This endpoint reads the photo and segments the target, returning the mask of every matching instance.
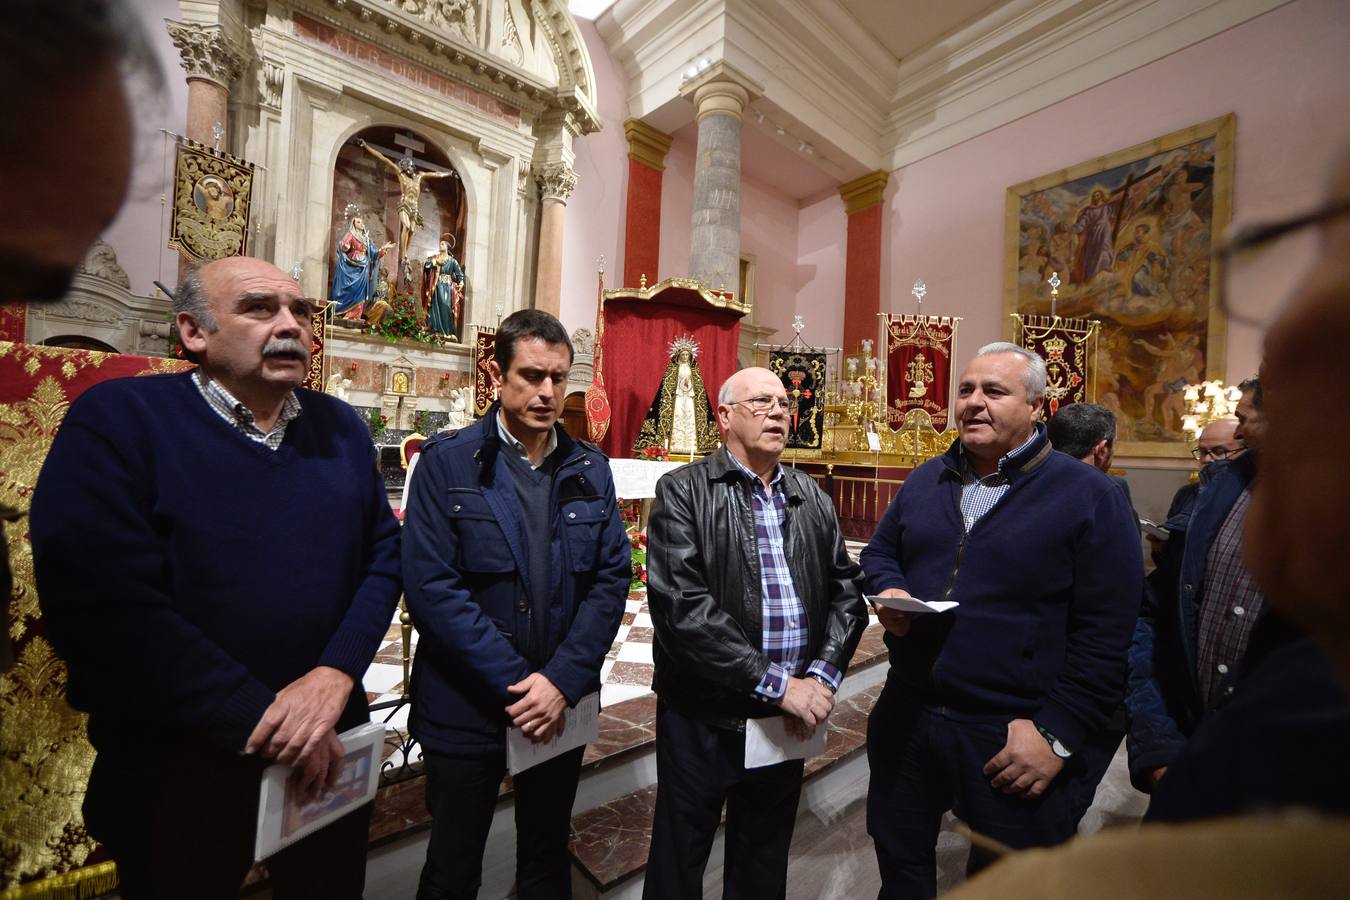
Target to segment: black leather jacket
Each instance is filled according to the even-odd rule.
[[[721,447],[710,456],[663,476],[656,488],[656,501],[649,523],[648,602],[655,630],[653,686],[660,700],[682,714],[724,728],[743,730],[745,719],[777,715],[779,706],[757,699],[754,690],[770,665],[762,649],[762,592],[751,483]],[[808,625],[808,660],[823,659],[844,672],[867,622],[860,568],[847,556],[832,503],[807,474],[783,467],[786,502],[785,551],[796,591],[806,610]]]

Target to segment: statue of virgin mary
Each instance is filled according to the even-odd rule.
[[[665,448],[672,458],[703,456],[715,450],[720,440],[708,395],[697,362],[700,348],[690,334],[675,338],[669,347],[670,363],[666,369],[656,396],[643,422],[634,445],[635,453],[647,447]]]
[[[379,258],[394,245],[390,242],[377,249],[374,245],[359,210],[353,204],[346,207],[347,228],[338,243],[329,300],[336,305],[335,313],[345,318],[357,320],[362,318],[365,304],[374,297]]]

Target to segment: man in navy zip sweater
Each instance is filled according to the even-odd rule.
[[[260,773],[273,760],[296,765],[306,787],[337,779],[344,756],[336,733],[369,720],[361,679],[388,627],[399,595],[398,529],[379,476],[367,428],[349,405],[299,387],[309,363],[309,306],[294,281],[272,265],[253,259],[234,258],[213,262],[185,279],[174,302],[182,346],[201,366],[190,373],[103,382],[80,396],[65,418],[36,485],[30,518],[36,580],[50,639],[69,667],[68,701],[89,714],[88,732],[97,753],[84,804],[86,826],[115,857],[125,898],[234,898],[252,862]],[[274,897],[352,898],[363,892],[369,805],[285,849],[268,861]]]
[[[630,546],[620,520],[608,461],[595,445],[572,440],[558,424],[572,358],[571,344],[559,320],[538,310],[520,310],[501,323],[490,370],[500,397],[480,422],[425,442],[406,508],[403,560],[408,606],[421,636],[412,678],[411,732],[422,744],[427,775],[427,806],[434,820],[418,891],[421,900],[476,897],[481,881],[481,863],[506,764],[506,728],[513,726],[538,743],[559,734],[566,709],[600,688],[600,670],[620,623],[631,575]],[[517,895],[524,900],[570,896],[569,826],[584,746],[519,772],[513,779],[517,836]]]
[[[1102,473],[1050,448],[1038,419],[1046,384],[1046,365],[1037,355],[1011,344],[997,343],[982,348],[961,377],[955,411],[961,438],[948,453],[919,467],[907,479],[860,558],[871,594],[959,602],[951,613],[914,616],[879,608],[892,669],[869,722],[868,828],[874,839],[883,884],[882,898],[935,896],[935,849],[941,814],[950,807],[975,830],[1014,847],[1056,844],[1072,835],[1104,768],[1094,756],[1107,751],[1092,739],[1122,700],[1127,649],[1142,590],[1142,557],[1137,528],[1124,494]]]

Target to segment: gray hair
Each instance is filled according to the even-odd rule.
[[[728,377],[722,384],[718,392],[718,396],[717,400],[719,405],[728,405],[732,403],[733,390],[732,381],[735,373]]]
[[[1037,353],[1012,343],[999,341],[986,344],[977,351],[976,357],[1006,353],[1018,355],[1028,362],[1022,373],[1022,380],[1026,390],[1028,400],[1037,401],[1043,398],[1046,391],[1048,376],[1045,362]]]
[[[186,313],[192,316],[201,328],[210,333],[215,333],[219,327],[211,310],[201,279],[201,266],[190,269],[179,283],[173,299],[173,309],[175,313]],[[191,362],[199,362],[196,354],[183,347],[183,356]]]

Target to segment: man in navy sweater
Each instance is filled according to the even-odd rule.
[[[500,396],[481,421],[425,442],[406,507],[403,565],[408,606],[421,636],[412,678],[411,732],[422,744],[427,775],[427,806],[434,820],[417,896],[423,900],[477,897],[483,855],[506,764],[506,731],[511,726],[536,743],[548,742],[562,731],[566,709],[600,688],[600,669],[620,624],[631,576],[630,545],[620,520],[608,461],[595,445],[570,438],[559,424],[573,347],[559,321],[540,310],[518,310],[499,328],[490,372]],[[517,836],[517,895],[524,900],[570,896],[569,826],[584,747],[577,747],[516,774],[513,779]]]
[[[367,427],[348,405],[300,387],[310,356],[308,304],[294,281],[272,265],[244,257],[213,262],[185,279],[174,302],[181,344],[200,367],[189,373],[109,381],[89,389],[70,407],[39,478],[30,512],[36,581],[50,638],[69,668],[68,700],[89,715],[89,737],[97,752],[84,806],[86,826],[114,855],[125,898],[234,897],[252,861],[260,772],[273,761],[296,765],[305,790],[337,779],[344,757],[337,733],[369,720],[361,680],[390,622],[399,595],[398,530],[377,471]],[[267,861],[276,897],[359,897],[363,890],[369,806],[292,845]]]
[[[885,898],[935,896],[935,842],[942,814],[950,807],[976,831],[1015,847],[1055,844],[1071,836],[1100,778],[1102,742],[1092,740],[1122,700],[1127,649],[1142,590],[1142,559],[1137,527],[1124,494],[1102,473],[1050,448],[1039,418],[1048,375],[1040,356],[1011,344],[983,346],[961,377],[955,411],[960,437],[948,453],[917,468],[905,482],[860,558],[871,594],[959,602],[952,612],[919,616],[878,608],[892,662],[887,684],[869,720],[868,829],[875,843]]]

